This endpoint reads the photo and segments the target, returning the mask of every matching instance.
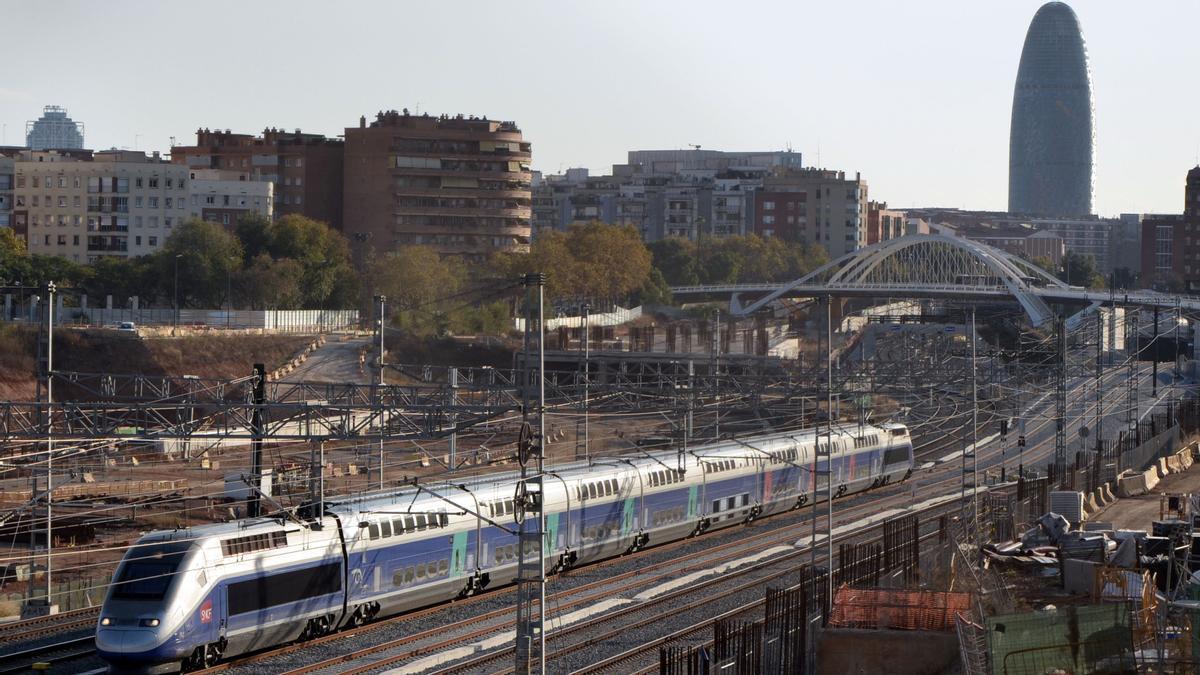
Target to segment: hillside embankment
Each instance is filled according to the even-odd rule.
[[[54,370],[64,372],[159,375],[192,375],[205,378],[235,378],[250,375],[253,363],[265,363],[268,371],[287,361],[312,342],[311,336],[293,335],[193,335],[174,338],[144,338],[111,330],[62,328],[54,332]],[[27,327],[0,325],[0,400],[33,400],[36,394],[37,331]]]

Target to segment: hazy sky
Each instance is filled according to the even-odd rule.
[[[863,172],[874,197],[896,206],[937,205],[1003,210],[1007,202],[1007,147],[1013,85],[1025,32],[1040,2],[1033,0],[938,0],[838,2],[348,2],[97,2],[8,0],[2,10],[0,114],[5,144],[23,144],[24,122],[37,117],[43,104],[61,104],[86,125],[87,146],[168,150],[171,136],[190,144],[199,125],[255,133],[271,125],[333,135],[384,108],[472,114],[517,121],[533,145],[534,168],[549,172],[580,165],[604,173],[631,149],[685,148],[690,144],[729,150],[795,149],[814,165]],[[1193,34],[1200,19],[1200,1],[1077,0],[1074,4],[1088,45],[1096,105],[1096,208],[1100,214],[1182,211],[1184,177],[1200,149],[1200,91],[1191,82],[1200,47]]]

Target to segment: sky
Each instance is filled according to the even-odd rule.
[[[25,122],[39,116],[43,104],[61,105],[86,125],[86,145],[168,151],[171,140],[190,145],[199,126],[256,134],[268,125],[334,135],[385,108],[515,120],[533,146],[533,168],[549,173],[580,166],[605,174],[631,150],[685,148],[800,151],[807,165],[862,173],[872,197],[896,207],[932,205],[991,210],[1006,209],[1008,140],[1012,93],[1023,40],[1039,1],[887,0],[741,2],[468,2],[174,2],[9,0],[4,5],[5,38],[0,43],[0,144],[23,144]],[[1127,212],[1182,212],[1184,176],[1200,155],[1200,92],[1187,75],[1200,60],[1193,29],[1200,21],[1200,3],[1193,0],[1075,0],[1090,57],[1096,112],[1095,210],[1103,216]]]

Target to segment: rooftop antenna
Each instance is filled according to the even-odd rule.
[[[701,145],[697,144],[688,144],[690,148],[694,149],[695,150],[699,150],[701,149]]]
[[[418,101],[415,106],[415,115],[418,116],[420,115],[420,102]]]

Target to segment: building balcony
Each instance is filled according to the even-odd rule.
[[[444,207],[393,207],[393,215],[459,216],[470,217],[494,217],[523,218],[527,219],[532,217],[532,211],[530,207],[498,209],[462,208]]]
[[[522,161],[529,162],[532,158],[532,152],[500,150],[502,151],[483,151],[471,153],[406,150],[392,147],[389,152],[408,157],[418,157],[433,158],[445,160],[476,161],[485,160]]]
[[[432,188],[398,187],[393,190],[393,196],[414,196],[445,197],[450,196],[468,198],[503,199],[531,199],[531,190],[491,189],[481,187],[467,188],[444,187]]]
[[[124,240],[118,243],[94,244],[90,242],[89,243],[87,248],[88,252],[104,252],[123,253],[128,251],[128,244]]]
[[[102,225],[98,226],[89,224],[87,227],[87,231],[92,232],[103,232],[124,233],[128,232],[128,226],[108,225]]]
[[[389,169],[393,176],[436,176],[521,181],[527,183],[532,180],[532,172],[491,171],[425,168],[411,167],[397,167]]]

